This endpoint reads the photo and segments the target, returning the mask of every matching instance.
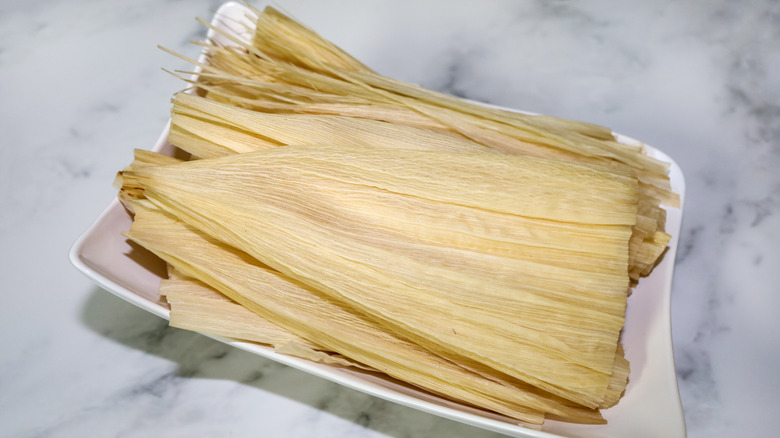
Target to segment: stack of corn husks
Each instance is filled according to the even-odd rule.
[[[160,291],[171,306],[171,325],[274,346],[278,351],[338,366],[356,366],[378,371],[431,392],[532,425],[540,425],[545,418],[582,423],[603,423],[599,410],[616,404],[624,390],[630,370],[619,342],[629,289],[655,266],[668,242],[661,203],[674,206],[678,199],[670,190],[666,164],[647,156],[641,147],[618,143],[609,130],[589,124],[489,108],[381,76],[302,25],[270,7],[256,13],[256,35],[248,43],[226,33],[231,45],[204,44],[206,57],[192,90],[174,96],[169,141],[190,155],[187,161],[139,150],[132,164],[118,175],[119,196],[135,217],[128,237],[169,262],[169,278],[162,281]]]

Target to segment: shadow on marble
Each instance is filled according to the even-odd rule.
[[[175,363],[173,369],[155,379],[138,383],[136,392],[147,393],[160,397],[177,381],[192,379],[212,379],[233,381],[247,387],[274,394],[375,431],[392,437],[413,436],[421,434],[431,438],[456,436],[483,437],[499,437],[497,434],[431,415],[373,397],[278,363],[229,346],[194,332],[169,327],[167,321],[125,302],[96,286],[89,295],[82,309],[81,319],[86,327],[106,338],[131,348]]]

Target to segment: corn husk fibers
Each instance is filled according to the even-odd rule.
[[[486,378],[442,358],[403,338],[381,329],[360,313],[329,299],[317,291],[262,264],[238,250],[214,239],[161,210],[138,206],[136,219],[127,237],[145,246],[187,275],[205,282],[247,308],[269,320],[321,345],[325,349],[336,352],[423,388],[533,424],[540,424],[546,411],[571,421],[602,422],[600,415],[595,411],[569,405],[559,398],[510,379]]]
[[[145,188],[146,196],[192,225],[244,251],[273,268],[367,314],[376,321],[411,338],[446,357],[462,356],[585,406],[596,407],[601,403],[612,369],[628,284],[627,270],[627,245],[636,212],[636,181],[624,175],[598,172],[591,166],[546,161],[525,157],[404,150],[293,146],[169,166],[140,168],[134,176]],[[482,214],[490,227],[475,230],[492,240],[523,226],[525,216],[539,221],[582,223],[588,228],[612,229],[615,243],[612,257],[622,261],[622,274],[591,273],[536,262],[532,256],[506,256],[460,246],[472,239],[470,233],[449,227],[453,214],[431,214],[428,203],[436,209],[455,203],[457,212]],[[370,205],[383,205],[384,220],[397,222],[398,230],[389,233],[374,224]],[[592,184],[570,199],[561,189],[588,174]],[[429,228],[435,229],[444,243],[419,238]],[[402,208],[388,209],[393,197],[402,199]],[[583,286],[599,280],[605,292]],[[566,299],[582,289],[576,305]],[[420,311],[415,316],[409,313],[410,302]],[[520,245],[505,241],[507,252]],[[609,203],[611,208],[603,211],[600,203]],[[430,315],[447,316],[444,322]],[[530,246],[546,244],[529,240]]]
[[[235,40],[239,47],[228,47],[206,44],[209,64],[198,64],[204,69],[195,85],[209,100],[251,109],[258,120],[253,122],[213,107],[209,110],[186,108],[192,102],[175,102],[172,113],[171,142],[199,156],[214,156],[254,148],[297,143],[291,138],[279,140],[271,130],[254,131],[258,125],[267,124],[269,114],[333,116],[327,123],[340,119],[385,121],[393,125],[423,128],[428,131],[460,138],[457,147],[472,150],[476,145],[505,154],[518,154],[569,161],[594,162],[617,168],[631,168],[639,180],[640,201],[648,207],[642,210],[629,250],[631,257],[629,275],[634,285],[642,275],[648,275],[670,237],[664,233],[661,203],[677,206],[680,198],[670,190],[667,164],[646,155],[641,146],[623,144],[616,141],[608,129],[589,124],[542,116],[532,116],[483,106],[378,75],[315,33],[271,8],[266,8],[259,16],[253,44]],[[304,128],[320,140],[300,139],[297,144],[328,144],[332,127],[319,129],[312,126]],[[343,142],[360,141],[347,132],[355,128],[344,128]],[[390,141],[396,147],[406,147],[402,141]],[[373,141],[368,143],[386,145],[387,141]],[[199,134],[210,132],[208,140]],[[227,127],[233,134],[223,135]]]
[[[380,75],[299,22],[270,7],[255,11],[256,26],[251,42],[214,27],[231,45],[202,42],[206,63],[187,59],[201,69],[196,80],[186,79],[195,88],[173,97],[168,141],[190,155],[184,160],[141,150],[115,180],[121,202],[136,216],[127,236],[169,262],[170,278],[162,281],[160,291],[171,306],[171,324],[186,329],[272,346],[279,352],[338,367],[344,366],[382,373],[435,394],[537,427],[546,419],[585,423],[604,423],[599,411],[617,404],[629,379],[629,365],[619,341],[630,288],[653,270],[669,242],[662,205],[676,206],[680,199],[669,187],[668,164],[648,156],[642,146],[618,143],[609,129],[586,123],[490,108]]]
[[[164,296],[171,307],[170,318],[170,325],[174,327],[206,333],[219,336],[271,346],[279,353],[303,358],[314,362],[337,366],[351,367],[374,371],[370,367],[331,352],[327,349],[304,338],[300,337],[260,316],[200,281],[186,276],[180,276],[176,278],[162,279],[160,286],[160,294]]]

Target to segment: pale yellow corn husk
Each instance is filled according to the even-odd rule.
[[[154,209],[139,208],[136,219],[128,236],[154,252],[186,274],[206,282],[253,311],[317,343],[400,379],[458,400],[498,412],[523,421],[539,423],[540,417],[527,409],[560,415],[568,421],[595,422],[602,421],[596,411],[570,406],[554,396],[550,396],[521,383],[513,384],[486,379],[438,357],[412,343],[380,329],[363,316],[326,298],[320,293],[258,263],[248,256],[209,237],[173,217]]]
[[[181,280],[192,279],[179,272],[175,267],[171,265],[166,263],[167,279],[172,280]],[[158,209],[153,204],[144,202],[149,208]],[[220,294],[224,299],[228,300],[230,299]],[[165,296],[162,292],[159,296]]]
[[[209,99],[180,93],[175,99],[172,112],[171,141],[185,150],[204,157],[220,156],[277,146],[281,144],[343,144],[380,147],[432,150],[478,151],[487,149],[468,140],[460,140],[432,131],[354,118],[287,114],[281,115],[254,112],[215,102]],[[653,234],[658,225],[657,207],[644,200],[639,202],[643,206],[629,246],[629,271],[634,282],[647,265],[656,261],[638,259],[637,254],[655,254],[641,249],[646,237]],[[609,261],[596,257],[584,257],[580,260],[571,260],[572,268],[595,269],[610,266]],[[180,138],[181,132],[194,123],[201,125],[196,132],[202,137]],[[536,253],[537,260],[543,262],[547,259],[544,254]],[[204,151],[203,144],[208,148],[209,142],[214,143],[212,151]]]
[[[257,17],[256,29],[252,45],[266,55],[278,60],[282,60],[321,72],[327,72],[321,65],[337,66],[346,70],[370,74],[374,72],[345,52],[322,37],[314,31],[281,13],[273,7],[267,7],[262,12],[255,10]],[[612,139],[611,131],[600,126],[550,117],[531,117],[536,124],[552,129],[559,128],[570,129],[575,128],[579,132],[597,138]],[[473,105],[468,108],[479,114],[486,114],[493,117],[505,117],[509,120],[529,119],[529,116],[504,112],[479,105]],[[465,102],[446,95],[437,95],[441,99],[453,99],[457,107],[462,107]],[[297,47],[301,52],[291,52],[289,47]],[[410,83],[400,89],[412,87],[420,89]],[[393,89],[398,92],[398,87],[384,87]],[[430,92],[422,88],[422,92]],[[299,56],[302,51],[305,56]]]
[[[255,46],[262,51],[265,55],[283,59],[289,62],[298,62],[299,58],[291,57],[286,57],[288,53],[285,49],[288,44],[304,47],[307,52],[317,54],[316,59],[323,60],[332,65],[337,65],[351,70],[364,71],[371,71],[370,69],[332,43],[319,37],[317,33],[300,23],[292,19],[273,8],[268,7],[261,13],[255,8],[255,13],[258,17],[256,32],[254,38]],[[310,67],[317,65],[309,63]]]
[[[233,307],[239,306],[223,296],[201,285],[198,287],[184,289],[197,298],[208,298],[212,300],[219,300],[224,302],[210,308],[204,307],[200,308],[202,314],[196,314],[185,323],[190,325],[182,326],[182,318],[172,317],[175,326],[184,327],[203,332],[238,338],[253,338],[246,336],[247,331],[240,327],[234,327],[229,324],[221,326],[219,321],[227,316],[228,320],[232,319],[231,315],[233,310],[228,304]],[[350,364],[348,360],[301,347],[296,349],[297,356],[324,363],[331,363],[339,365],[348,365],[355,366],[356,364]],[[184,285],[186,278],[169,265],[169,277],[173,280],[173,284]],[[147,154],[142,151],[137,151],[136,156],[139,163],[134,163],[128,169],[137,168],[144,165],[142,155]],[[169,285],[170,280],[165,280],[161,288],[161,294],[166,295],[167,291],[171,289]],[[174,297],[171,304],[173,305],[172,316],[176,313],[178,303],[183,299]],[[254,336],[267,336],[262,329],[259,333],[254,334]],[[216,331],[211,328],[215,326],[219,327],[221,331]],[[177,162],[177,160],[164,160],[164,162]],[[620,374],[613,374],[613,381]],[[294,354],[286,349],[283,353]],[[289,346],[296,346],[299,344],[293,343]],[[581,418],[575,421],[587,421]],[[149,203],[143,203],[149,208]],[[591,419],[586,420],[590,422],[595,420]],[[153,157],[158,154],[151,154]],[[224,313],[223,309],[229,312]],[[160,160],[150,160],[154,162]]]
[[[669,234],[663,232],[657,231],[649,238],[644,241],[640,249],[639,259],[645,261],[642,263],[637,263],[632,269],[640,272],[630,272],[631,275],[637,277],[644,275],[648,275],[659,259],[661,255],[666,249],[671,237]]]
[[[180,163],[181,159],[150,151],[134,149],[134,161],[127,167],[116,174],[113,185],[119,190],[118,198],[129,211],[133,212],[133,202],[139,200],[144,199],[143,190],[134,178],[133,171],[144,167]]]
[[[172,126],[167,140],[172,144],[179,147],[191,154],[192,159],[205,158],[211,158],[233,154],[231,150],[202,138],[176,125]],[[186,147],[182,147],[179,145],[186,145]]]
[[[267,114],[248,111],[221,104],[201,97],[179,94],[174,100],[172,130],[180,123],[185,126],[190,116],[199,118],[203,124],[211,124],[214,132],[205,132],[203,136],[216,143],[214,153],[220,156],[228,153],[222,147],[238,153],[267,148],[266,140],[259,140],[264,143],[255,147],[251,141],[244,141],[235,146],[230,138],[221,134],[223,129],[239,133],[250,132],[262,138],[285,144],[347,144],[364,146],[428,150],[478,151],[487,149],[479,145],[465,141],[459,141],[448,136],[391,124],[350,118]],[[525,247],[512,247],[516,253],[519,248],[526,253],[532,251],[537,262],[551,264],[562,263],[573,269],[614,272],[624,264],[623,260],[617,260],[617,264],[609,258],[594,252],[600,248],[614,248],[604,235],[593,235],[591,240],[572,239],[565,228],[567,224],[536,222],[529,220],[528,224],[518,231],[517,243],[526,243]],[[495,239],[480,243],[476,242],[470,244],[474,247],[484,247],[496,252],[501,251],[500,242]],[[570,249],[581,251],[581,258],[565,258],[560,256],[558,249]],[[536,236],[544,234],[544,238],[532,240],[523,239],[522,233],[532,227]],[[470,217],[468,226],[473,229],[485,220],[478,217]],[[458,226],[467,219],[462,211],[452,226]],[[386,215],[379,211],[375,211],[375,220],[383,221]],[[547,246],[558,243],[562,246],[549,248],[537,246],[540,239]],[[386,229],[390,231],[396,224],[396,220],[386,221]],[[646,234],[632,237],[639,245]],[[189,150],[186,142],[177,143],[184,150]],[[390,197],[386,202],[398,202],[397,198]],[[578,244],[581,246],[572,248],[570,244]],[[436,235],[428,235],[429,238],[436,239]]]
[[[600,308],[578,308],[557,299],[582,284],[587,274],[547,282],[541,275],[536,285],[512,287],[512,277],[502,277],[505,258],[480,256],[467,249],[429,249],[435,258],[422,259],[360,239],[362,235],[334,234],[333,226],[345,228],[364,223],[348,220],[350,203],[340,203],[341,196],[349,200],[349,190],[387,192],[419,198],[422,203],[453,203],[503,215],[521,215],[558,221],[623,227],[625,251],[636,213],[636,183],[628,176],[594,172],[592,166],[545,162],[527,157],[502,157],[498,155],[308,147],[287,147],[161,168],[141,169],[136,176],[144,181],[146,195],[176,212],[178,216],[279,270],[346,302],[441,354],[463,355],[586,406],[596,407],[601,402],[613,365],[617,335],[623,323],[622,314],[611,316]],[[622,306],[629,279],[625,274],[611,286],[616,301]],[[563,192],[574,176],[583,190],[572,200]],[[409,302],[421,301],[420,313],[410,315]],[[445,326],[430,315],[451,315]],[[574,341],[572,329],[589,332]],[[425,218],[416,227],[437,227]],[[465,194],[454,194],[451,187],[464,187]],[[492,266],[493,275],[478,272]],[[441,262],[448,251],[455,254]],[[593,185],[584,184],[586,174]],[[238,230],[253,230],[250,235]]]
[[[605,155],[597,150],[589,152],[584,155],[576,152],[578,143],[566,149],[547,147],[540,137],[487,121],[476,124],[456,112],[427,108],[421,104],[416,105],[417,110],[404,107],[396,107],[374,103],[346,104],[333,102],[333,97],[309,103],[276,102],[265,100],[268,96],[247,98],[253,94],[247,88],[240,94],[225,91],[222,87],[215,87],[200,82],[199,86],[209,91],[208,96],[212,99],[259,111],[333,115],[379,120],[402,125],[435,130],[453,129],[464,137],[503,153],[527,155],[543,158],[558,159],[569,161],[594,162],[620,167],[626,165],[617,161],[609,161],[613,156]],[[645,164],[636,164],[643,196],[653,199],[657,203],[666,203],[672,206],[679,205],[679,198],[671,192],[665,164],[653,167],[655,173],[644,170]],[[646,157],[642,152],[628,151],[629,156]],[[427,111],[425,116],[419,111]]]
[[[579,133],[571,133],[572,139],[558,136],[559,128],[546,130],[530,129],[521,122],[521,128],[501,123],[494,119],[479,118],[443,107],[439,107],[404,97],[395,97],[389,100],[385,97],[366,94],[364,87],[296,70],[295,74],[302,76],[300,83],[309,83],[317,79],[328,83],[316,85],[317,91],[313,93],[300,86],[288,84],[286,89],[278,84],[243,78],[222,70],[222,74],[202,73],[199,86],[220,100],[251,108],[272,111],[285,111],[315,114],[336,114],[370,118],[425,128],[452,129],[473,140],[506,153],[525,154],[547,158],[557,158],[575,161],[591,161],[606,158],[624,161],[635,166],[637,170],[649,169],[659,174],[640,172],[640,179],[658,187],[656,194],[660,196],[668,192],[667,166],[642,154],[640,147],[626,145],[612,141],[597,141]],[[212,62],[219,67],[223,58],[243,55],[233,49],[216,49],[212,54]],[[339,102],[340,93],[348,94],[354,100],[356,95],[363,94],[362,99],[347,104]],[[275,100],[283,91],[297,90],[297,99]],[[244,84],[243,89],[230,91],[223,88],[237,82]],[[268,68],[268,61],[251,59],[258,64],[254,70]],[[511,115],[515,113],[487,108],[485,112],[501,112]],[[462,100],[464,107],[481,107]],[[333,94],[322,94],[322,88],[330,88]],[[541,126],[565,122],[559,119],[554,123],[549,123],[549,118]],[[222,85],[213,86],[209,78],[219,78],[215,82]],[[252,67],[245,66],[246,71],[253,71]],[[387,107],[387,103],[399,105]]]
[[[190,249],[188,250],[193,251],[195,250],[190,248]],[[189,248],[185,246],[187,245],[182,245],[186,248]],[[521,313],[519,313],[518,316],[521,316]],[[201,329],[201,330],[198,331],[205,331]],[[221,334],[225,335],[224,333]],[[541,322],[544,323],[544,321]],[[181,246],[181,243],[180,244]],[[175,307],[174,308],[175,310]]]
[[[664,164],[638,153],[642,148],[617,143],[608,129],[595,125],[548,117],[532,116],[488,107],[444,94],[425,89],[415,84],[406,83],[377,74],[313,31],[280,13],[272,7],[267,7],[258,17],[252,47],[258,49],[266,56],[275,60],[295,64],[306,69],[344,79],[357,84],[363,84],[402,96],[412,97],[419,101],[477,116],[485,120],[493,120],[530,131],[544,132],[545,136],[556,137],[565,144],[568,139],[606,151],[611,151],[617,156],[629,161],[636,160],[643,163],[639,168],[647,169],[654,166],[663,173],[667,168]],[[607,141],[601,143],[590,141],[587,136]],[[325,46],[329,50],[316,50]]]
[[[331,366],[356,368],[361,370],[375,372],[373,368],[352,360],[343,356],[313,349],[296,342],[289,342],[275,347],[274,351],[280,354],[297,357],[303,359],[313,362]]]
[[[275,46],[286,49],[289,55],[307,60],[302,67],[286,64],[275,58],[250,56],[247,63],[241,71],[222,70],[222,73],[242,75],[249,71],[268,71],[271,75],[261,80],[246,79],[241,82],[251,89],[253,85],[262,89],[264,82],[283,82],[299,87],[310,85],[316,88],[318,93],[327,92],[337,95],[361,96],[366,102],[392,104],[411,109],[423,116],[439,122],[471,139],[508,152],[523,153],[524,149],[507,149],[511,143],[505,142],[495,142],[478,130],[483,129],[502,133],[528,144],[537,144],[549,148],[575,153],[584,157],[612,159],[629,165],[639,170],[648,170],[657,174],[657,179],[669,180],[664,176],[669,166],[642,153],[640,148],[617,143],[609,134],[609,140],[594,138],[581,133],[577,128],[587,124],[571,123],[572,129],[563,129],[567,122],[561,119],[551,122],[551,118],[544,118],[538,126],[531,122],[535,117],[482,106],[421,88],[413,84],[407,84],[369,72],[359,72],[328,64],[316,58],[317,53],[306,53],[304,48],[294,46],[289,40]],[[226,64],[220,60],[226,57],[246,56],[240,51],[233,49],[216,48],[211,52],[211,62],[215,67],[202,77],[208,78],[211,71],[217,71]],[[315,70],[305,69],[315,64],[321,68]],[[245,44],[248,51],[252,53],[254,48]],[[674,203],[674,196],[669,194],[669,201]],[[605,137],[603,130],[597,137]]]
[[[630,371],[630,366],[628,360],[626,359],[624,350],[622,345],[618,343],[614,365],[610,381],[604,399],[599,406],[599,409],[607,409],[616,405],[624,393],[628,382]],[[568,421],[568,420],[555,414],[547,413],[545,419],[561,421]]]
[[[358,63],[343,62],[338,58],[353,59],[310,30],[268,7],[259,17],[255,37],[251,45],[235,40],[241,48],[210,47],[208,51],[211,65],[201,76],[200,86],[212,98],[261,111],[319,114],[339,114],[372,118],[434,129],[450,129],[469,139],[502,152],[573,161],[599,162],[617,166],[629,166],[636,170],[640,183],[640,198],[652,200],[656,206],[662,203],[677,207],[679,199],[670,189],[667,164],[648,157],[640,146],[619,144],[607,129],[587,124],[546,117],[530,116],[483,106],[378,75]],[[638,260],[637,254],[661,256],[662,252],[639,249],[644,238],[637,236],[629,249],[631,256],[630,268],[632,283],[636,283],[639,275],[647,275],[657,262]],[[318,46],[326,46],[327,50],[319,51]],[[657,228],[662,231],[664,225],[659,222]]]
[[[497,130],[488,130],[478,127],[472,127],[468,132],[462,131],[469,125],[463,121],[451,120],[450,124],[460,126],[460,132],[471,138],[477,138],[492,144],[496,148],[506,153],[520,153],[526,155],[567,160],[584,161],[592,162],[594,157],[588,157],[572,158],[571,153],[557,149],[545,148],[505,134]],[[674,205],[675,201],[669,197],[669,184],[665,174],[661,179],[641,169],[638,173],[640,181],[640,198],[652,200],[656,207],[663,201]],[[650,272],[646,267],[655,265],[658,260],[639,261],[635,267],[634,263],[637,259],[636,253],[661,255],[663,251],[654,251],[640,250],[639,245],[632,244],[629,249],[631,256],[630,269],[632,281],[635,285],[639,275],[646,275]],[[663,229],[663,224],[661,220],[656,227]],[[319,143],[325,142],[324,138],[330,138],[325,134]],[[522,147],[515,151],[513,144]],[[641,238],[637,237],[634,241],[641,242]],[[650,183],[643,183],[649,179]],[[641,235],[641,230],[636,231]],[[311,108],[312,104],[306,107]]]
[[[136,169],[145,166],[155,166],[173,164],[183,161],[181,159],[166,155],[156,152],[139,149],[134,149],[134,160],[130,166],[130,170]]]
[[[200,158],[210,158],[265,149],[279,145],[226,126],[183,115],[177,115],[172,122],[171,129],[168,141],[178,147]],[[196,145],[190,145],[194,140]]]
[[[628,382],[630,371],[630,366],[628,360],[626,359],[624,350],[622,345],[618,344],[615,357],[615,361],[609,385],[604,399],[598,408],[605,409],[616,405],[625,391]]]
[[[318,363],[335,366],[350,367],[373,371],[371,368],[339,355],[326,352],[322,347],[296,335],[263,318],[199,281],[179,275],[173,275],[178,278],[161,280],[160,294],[166,298],[171,307],[170,316],[170,326],[238,340],[258,343],[275,347],[274,351],[278,353],[301,358]]]
[[[282,345],[292,342],[311,349],[322,349],[322,348],[258,316],[249,310],[218,293],[203,283],[195,280],[180,279],[176,280],[164,279],[160,285],[160,292],[171,306],[170,326],[274,346]]]
[[[180,165],[137,154],[135,162],[116,177],[121,199],[130,210],[141,209],[141,219],[129,236],[181,269],[234,299],[195,303],[204,325],[228,317],[239,307],[245,316],[264,317],[308,343],[284,343],[286,353],[338,365],[354,360],[453,399],[538,425],[543,417],[564,421],[601,422],[597,411],[617,404],[627,384],[629,367],[617,337],[623,324],[626,293],[657,264],[669,241],[662,204],[676,206],[680,199],[670,190],[668,164],[646,156],[641,145],[619,144],[608,129],[590,124],[489,108],[379,75],[319,35],[272,8],[257,13],[257,28],[251,44],[229,36],[238,48],[203,44],[208,60],[203,70],[195,84],[203,97],[180,94],[174,99],[169,141],[203,162]],[[352,337],[355,324],[372,335],[385,349]],[[315,302],[335,313],[311,320]],[[246,327],[222,327],[224,337],[247,332]],[[166,232],[198,244],[186,249]],[[283,304],[284,293],[304,301]],[[312,348],[318,347],[348,355],[348,359]],[[335,314],[338,324],[326,319]]]
[[[238,153],[248,152],[281,145],[328,145],[333,144],[425,150],[437,150],[471,152],[489,152],[488,148],[470,141],[433,131],[365,119],[336,116],[325,116],[301,114],[269,114],[250,111],[189,94],[179,93],[173,101],[172,116],[172,126],[179,126],[205,139]],[[186,149],[186,144],[179,146]]]

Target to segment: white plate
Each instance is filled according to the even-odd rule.
[[[643,279],[628,300],[626,323],[622,336],[623,345],[631,365],[630,379],[624,396],[616,407],[602,411],[609,424],[596,426],[547,421],[541,431],[525,428],[508,419],[434,396],[391,379],[357,371],[332,367],[278,354],[268,347],[211,336],[219,341],[360,391],[416,409],[493,431],[519,437],[547,437],[562,436],[583,438],[632,437],[685,437],[685,428],[674,365],[670,321],[670,295],[674,264],[683,209],[668,209],[667,230],[672,236],[668,251],[661,262],[649,277]],[[131,217],[116,199],[75,242],[68,257],[75,266],[105,289],[139,307],[164,318],[169,319],[169,308],[158,300],[157,288],[165,271],[163,262],[142,248],[131,246],[121,234],[130,229]],[[245,17],[245,7],[233,2],[222,5],[212,23],[221,28],[235,30],[242,29],[238,22],[253,26]],[[647,147],[649,154],[672,163],[670,177],[673,190],[684,199],[685,185],[681,170],[671,158],[654,148]],[[171,155],[175,149],[166,141],[168,132],[167,126],[153,149]],[[638,143],[633,139],[618,135],[620,142]],[[244,38],[249,34],[242,30]]]

